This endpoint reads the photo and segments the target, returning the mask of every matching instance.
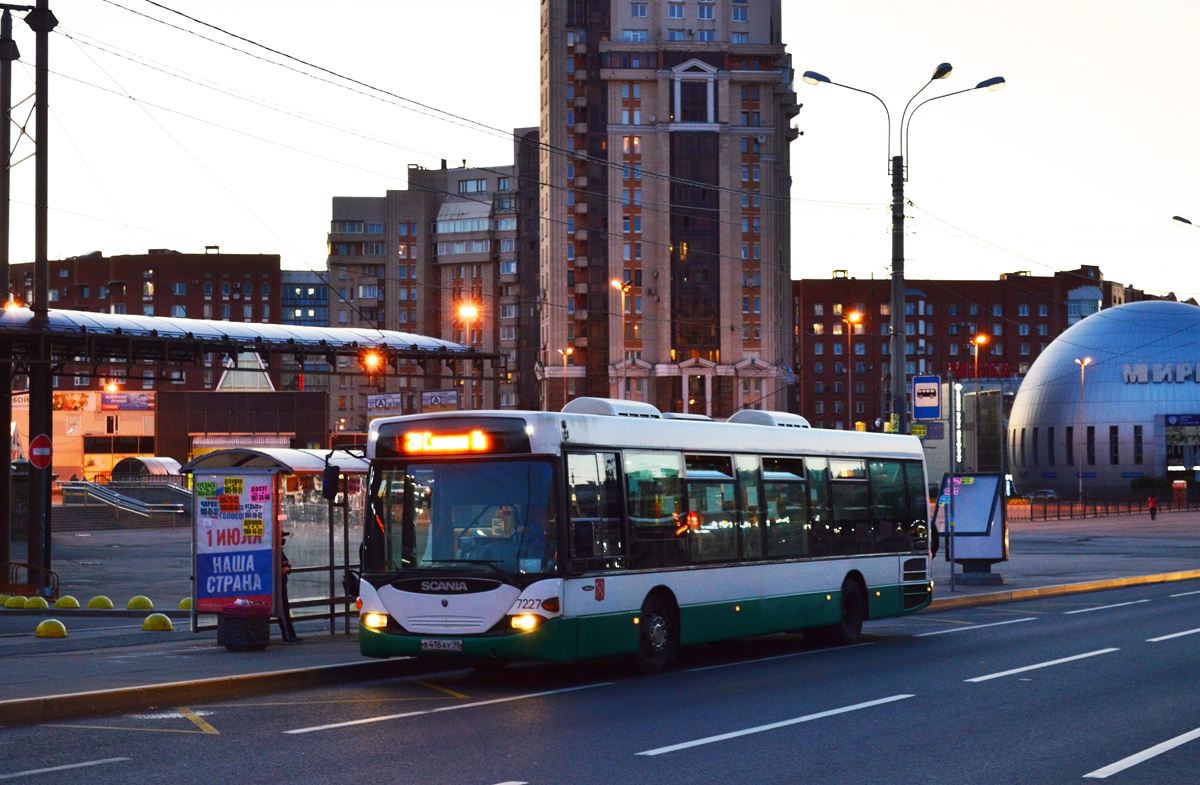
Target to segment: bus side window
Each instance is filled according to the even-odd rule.
[[[880,552],[906,551],[911,549],[908,537],[908,507],[906,501],[905,473],[903,464],[897,461],[869,461],[871,489],[873,528],[875,539],[875,551]]]
[[[642,452],[628,451],[623,454],[628,496],[628,511],[631,527],[630,566],[634,568],[648,568],[682,566],[688,563],[687,527],[682,506],[682,454],[670,452]]]
[[[619,480],[617,474],[617,455],[613,453],[567,454],[569,524],[569,553],[574,566],[582,570],[619,568],[625,554],[623,538]]]
[[[839,555],[850,555],[870,553],[874,550],[869,503],[869,484],[867,480],[866,462],[858,459],[830,459],[831,494],[834,514],[834,530],[837,537]]]
[[[824,458],[811,458],[806,458],[804,462],[808,479],[810,535],[810,553],[814,556],[830,556],[839,554],[839,544],[834,532],[834,524],[830,509],[828,477],[828,460]]]
[[[756,456],[735,456],[735,468],[740,491],[740,520],[742,559],[757,559],[764,557],[763,544],[763,529],[760,496],[760,459]]]
[[[768,554],[770,558],[804,557],[811,554],[807,493],[803,460],[798,458],[763,458],[764,495],[766,503],[768,534]]]

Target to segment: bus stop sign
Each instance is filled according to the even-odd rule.
[[[914,376],[912,381],[913,387],[913,415],[915,420],[935,420],[940,418],[940,378],[934,374],[925,376]]]

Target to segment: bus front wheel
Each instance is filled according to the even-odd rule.
[[[647,675],[658,673],[666,666],[671,652],[672,633],[670,612],[663,600],[656,596],[647,597],[642,607],[639,622],[639,645],[635,657],[637,667],[640,672]]]
[[[806,630],[806,636],[819,645],[850,645],[859,641],[865,616],[865,602],[862,590],[857,581],[848,577],[844,582],[841,589],[841,609],[839,622],[832,625]]]

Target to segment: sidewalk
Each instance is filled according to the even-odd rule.
[[[212,679],[229,681],[219,689],[238,694],[302,687],[316,678],[362,678],[387,674],[404,675],[445,663],[376,662],[360,657],[356,635],[328,635],[328,621],[301,622],[297,629],[305,641],[299,646],[281,646],[276,636],[264,652],[233,654],[216,645],[215,633],[192,634],[181,621],[171,633],[143,632],[137,619],[70,619],[67,639],[36,639],[31,634],[40,618],[0,613],[0,701]],[[993,567],[1005,580],[1004,586],[958,586],[953,595],[949,590],[949,571],[942,552],[934,562],[935,602],[988,602],[986,595],[1066,585],[1200,570],[1200,512],[1162,513],[1154,523],[1145,515],[1054,522],[1017,522],[1010,527],[1010,561]],[[56,563],[62,568],[64,591],[85,600],[91,586],[102,587],[122,606],[129,595],[146,592],[159,604],[157,593],[173,601],[186,593],[188,553],[186,532],[98,532],[87,544],[56,542]],[[126,695],[118,702],[101,703],[116,712],[136,700]],[[186,706],[189,692],[181,686],[169,694]],[[298,670],[305,672],[238,680],[242,676]],[[5,707],[0,705],[0,725],[19,720],[4,717]],[[162,703],[164,692],[151,696],[143,701]]]

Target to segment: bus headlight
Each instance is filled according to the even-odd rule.
[[[384,629],[387,625],[387,619],[386,615],[374,613],[367,613],[363,619],[363,623],[366,627],[374,629]]]
[[[541,621],[541,617],[533,614],[523,614],[511,617],[511,624],[514,629],[525,631],[530,631],[536,628]]]

